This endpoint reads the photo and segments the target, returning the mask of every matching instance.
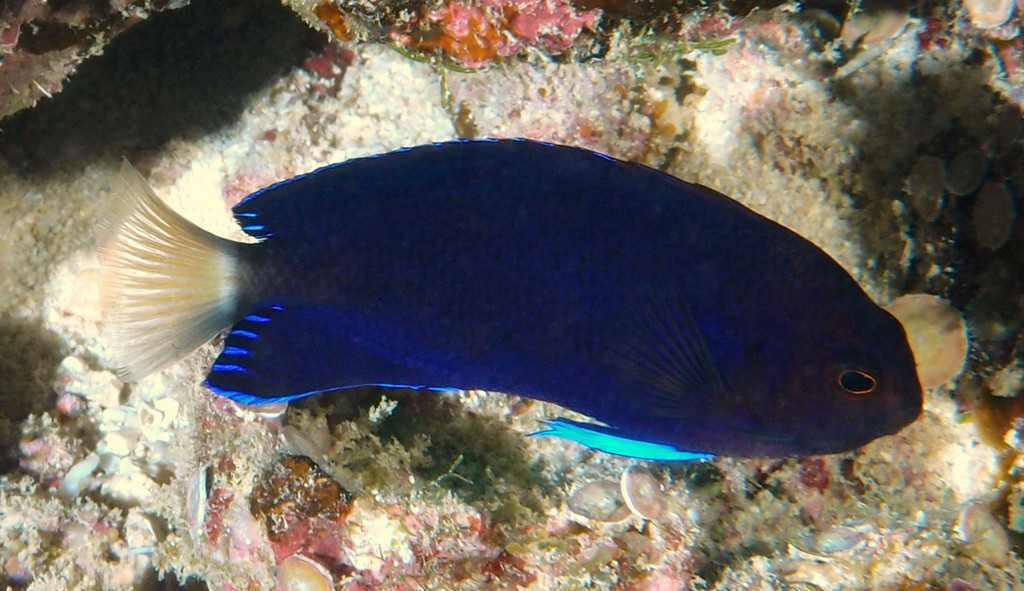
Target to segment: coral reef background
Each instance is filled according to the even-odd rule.
[[[587,0],[338,1],[42,2],[23,0],[0,9],[0,355],[0,589],[290,589],[301,583],[325,589],[1024,589],[1024,363],[1022,353],[1024,231],[1017,215],[1024,189],[1021,2],[984,0],[955,3],[736,2],[710,7],[694,2]],[[803,234],[831,254],[882,304],[909,292],[941,296],[903,302],[901,319],[926,329],[920,362],[936,368],[922,418],[902,433],[839,456],[682,464],[639,463],[587,451],[571,443],[526,437],[560,409],[495,393],[421,395],[375,389],[283,407],[243,408],[203,390],[201,382],[217,344],[138,384],[124,385],[108,369],[93,248],[110,181],[125,155],[147,176],[161,198],[214,233],[240,238],[227,209],[254,189],[331,162],[433,140],[518,136],[582,146],[643,163],[715,188]],[[971,338],[966,365],[956,337],[964,322]]]

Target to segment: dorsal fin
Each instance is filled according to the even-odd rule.
[[[245,233],[262,240],[273,236],[278,240],[307,240],[310,233],[330,231],[329,222],[337,216],[358,215],[358,208],[349,210],[349,205],[362,203],[367,196],[392,199],[408,195],[415,197],[420,188],[434,187],[451,175],[474,169],[476,162],[500,161],[512,153],[523,157],[525,152],[530,152],[529,158],[540,159],[539,153],[556,155],[570,153],[584,153],[575,149],[519,139],[482,139],[478,140],[456,140],[396,149],[388,153],[365,156],[327,165],[308,173],[284,180],[254,192],[246,197],[233,208],[234,217]],[[478,148],[485,144],[500,144],[483,151]],[[324,211],[330,211],[333,215],[324,217]],[[466,149],[475,145],[478,149]]]
[[[409,152],[423,155],[432,152],[435,144],[411,148],[402,148],[386,154],[379,154],[352,159],[327,165],[310,172],[283,180],[254,192],[233,207],[232,211],[236,221],[247,234],[261,240],[269,238],[307,240],[309,231],[324,230],[316,224],[324,220],[323,212],[330,210],[335,216],[350,214],[345,209],[353,196],[368,193],[386,195],[400,193],[409,175],[394,169],[402,163],[415,166],[408,158],[400,160],[390,156],[400,153]]]
[[[236,221],[244,232],[253,237],[262,240],[272,237],[275,233],[267,226],[267,221],[263,219],[259,212],[251,204],[247,210],[241,210],[236,206],[232,213]]]

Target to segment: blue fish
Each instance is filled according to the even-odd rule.
[[[435,391],[479,389],[509,393],[557,404],[591,417],[596,423],[554,419],[545,431],[612,454],[659,460],[692,460],[718,455],[768,457],[844,452],[905,427],[920,414],[923,395],[905,333],[898,321],[876,305],[838,264],[807,240],[718,193],[649,168],[582,149],[523,140],[481,140],[427,145],[332,165],[255,192],[232,209],[237,222],[257,243],[239,243],[210,235],[168,208],[126,162],[115,188],[116,204],[99,245],[106,324],[119,376],[130,382],[171,364],[228,328],[225,345],[205,380],[212,391],[245,404],[285,401],[367,385]]]

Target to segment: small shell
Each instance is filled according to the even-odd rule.
[[[606,479],[588,483],[576,491],[568,501],[568,507],[573,513],[595,521],[610,523],[622,521],[630,516],[630,511],[620,495],[620,484]]]
[[[657,519],[664,512],[664,500],[660,484],[654,478],[647,470],[633,465],[623,473],[620,483],[621,493],[629,510],[636,516],[646,519]]]
[[[199,466],[189,479],[185,497],[185,515],[193,538],[198,540],[204,530],[207,516],[208,486],[208,466]]]
[[[980,149],[972,148],[960,153],[951,160],[946,168],[945,183],[947,189],[952,195],[961,196],[969,194],[979,187],[986,172],[987,164],[985,155]]]
[[[265,420],[270,421],[282,417],[286,412],[288,408],[288,402],[278,402],[262,404],[244,404],[235,402],[237,406],[241,411],[250,412]]]
[[[90,454],[70,468],[61,482],[58,489],[59,494],[67,498],[74,498],[84,489],[91,475],[98,467],[100,458],[96,453]]]
[[[971,24],[980,29],[993,29],[999,27],[1008,21],[1014,10],[1015,0],[964,0],[964,6]]]
[[[885,308],[903,325],[916,361],[919,379],[925,388],[934,388],[957,377],[963,370],[967,358],[968,348],[967,328],[962,316],[946,301],[936,296],[924,294],[910,294],[899,297]]]
[[[814,550],[823,554],[830,554],[850,550],[863,544],[866,537],[865,532],[860,529],[844,526],[836,526],[828,529],[817,535],[814,540]]]
[[[334,591],[335,587],[330,573],[320,564],[302,555],[293,555],[284,559],[278,566],[277,584],[276,591]]]
[[[333,443],[330,432],[325,426],[307,425],[301,430],[292,425],[287,425],[282,428],[280,433],[284,450],[291,455],[306,456],[322,466],[327,464],[326,456],[329,452]]]
[[[288,406],[288,402],[275,402],[277,403],[272,403],[260,405],[255,411],[259,416],[267,420],[270,420],[278,418],[282,416],[287,412]]]
[[[985,506],[975,503],[971,503],[963,510],[957,525],[957,532],[961,539],[968,544],[969,551],[977,557],[997,567],[1005,567],[1009,561],[1010,546],[1008,536],[1000,523]]]
[[[864,48],[871,48],[892,41],[903,31],[909,20],[907,13],[893,10],[879,10],[881,11],[861,12],[850,16],[843,26],[840,34],[845,47],[852,47],[858,43]]]
[[[134,555],[146,555],[155,553],[157,541],[157,534],[150,518],[137,508],[133,508],[129,511],[124,523],[124,539],[128,544],[130,553]]]
[[[978,245],[984,250],[996,250],[1005,244],[1013,231],[1016,214],[1016,208],[1012,196],[1003,183],[986,183],[979,192],[972,211],[972,220]]]

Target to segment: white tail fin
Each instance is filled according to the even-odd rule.
[[[158,198],[141,175],[125,159],[113,187],[114,203],[97,245],[101,269],[101,296],[104,313],[105,334],[113,351],[117,374],[126,382],[135,381],[183,358],[233,322],[238,289],[238,244],[206,232],[171,209]]]

